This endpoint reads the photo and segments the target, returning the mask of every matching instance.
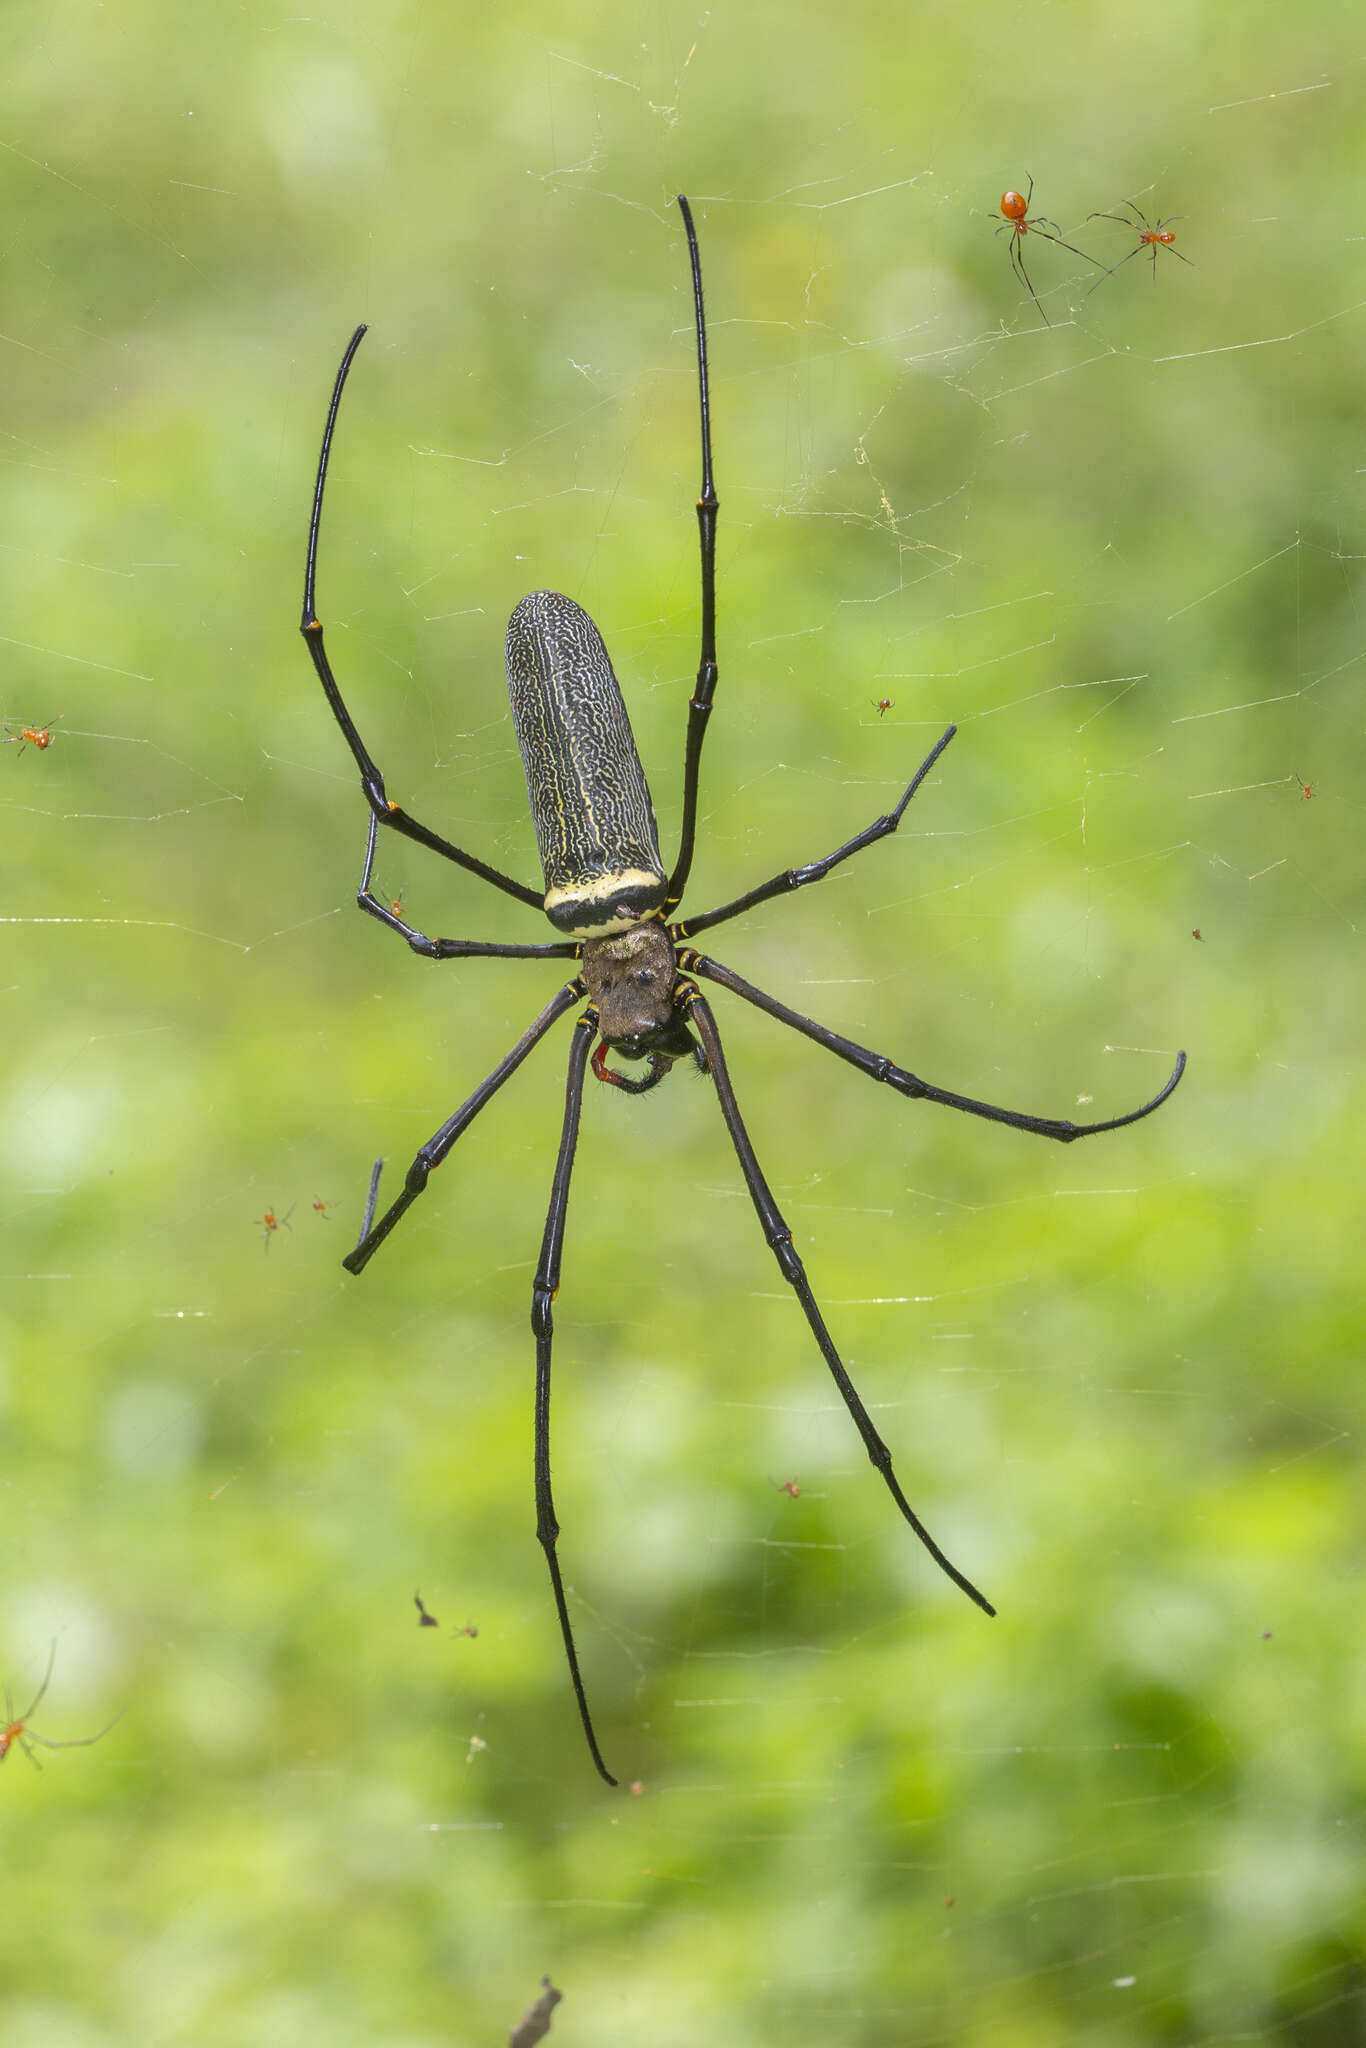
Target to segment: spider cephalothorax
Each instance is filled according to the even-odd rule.
[[[663,1079],[676,1060],[691,1056],[705,1073],[705,1055],[684,1024],[684,986],[678,979],[675,947],[663,922],[653,921],[611,936],[588,940],[583,946],[581,979],[596,1014],[602,1038],[591,1063],[596,1077],[633,1093],[643,1093]],[[651,1072],[646,1079],[631,1079],[606,1063],[609,1048],[629,1060],[649,1060]]]
[[[360,1239],[343,1264],[358,1274],[388,1236],[468,1126],[558,1020],[587,1000],[572,1033],[559,1149],[531,1299],[537,1354],[534,1447],[537,1534],[546,1556],[574,1696],[595,1767],[610,1785],[588,1706],[556,1550],[559,1531],[551,1489],[549,1416],[553,1328],[570,1184],[589,1060],[599,1078],[637,1095],[659,1084],[676,1060],[691,1057],[712,1084],[766,1243],[791,1287],[870,1458],[903,1517],[940,1568],[987,1614],[995,1609],[942,1551],[909,1505],[893,1469],[892,1457],[843,1365],[744,1126],[715,1018],[694,976],[727,990],[904,1097],[928,1101],[1065,1143],[1137,1121],[1165,1101],[1182,1076],[1184,1053],[1160,1092],[1136,1110],[1087,1126],[1009,1110],[934,1085],[796,1011],[683,941],[824,878],[833,868],[896,830],[909,803],[955,734],[951,725],[926,756],[894,807],[823,858],[781,872],[712,910],[669,924],[683,899],[693,856],[702,747],[717,681],[714,592],[717,501],[712,478],[707,350],[699,258],[691,211],[679,196],[688,244],[696,325],[703,482],[697,505],[701,553],[701,648],[687,726],[679,852],[667,876],[660,859],[654,811],[623,700],[598,628],[575,601],[557,592],[533,592],[514,611],[507,644],[509,690],[544,873],[545,889],[537,892],[450,842],[391,801],[332,675],[314,602],[318,537],[330,446],[341,394],[364,328],[353,334],[334,384],[322,445],[309,535],[302,629],[324,691],[358,768],[371,819],[357,902],[424,958],[530,958],[578,963],[508,1053],[418,1151],[390,1208],[374,1220],[380,1165],[375,1166]],[[561,937],[538,944],[428,937],[371,888],[379,827],[399,832],[546,916]],[[609,1050],[650,1065],[645,1078],[631,1080],[606,1064]],[[1031,228],[1025,200],[1002,207],[1017,236]]]

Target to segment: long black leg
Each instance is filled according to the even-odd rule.
[[[374,819],[461,866],[533,908],[543,908],[542,896],[439,836],[388,800],[382,775],[369,754],[343,700],[325,651],[323,628],[316,614],[315,590],[318,543],[330,449],[343,389],[353,360],[367,327],[363,324],[356,329],[344,353],[331,395],[321,448],[310,521],[301,629],[330,707],[360,770],[362,788]]]
[[[787,870],[722,907],[685,920],[671,928],[675,939],[687,938],[729,920],[774,897],[823,879],[833,868],[857,852],[896,831],[908,805],[928,773],[956,733],[956,726],[951,725],[926,757],[895,808],[824,859],[796,869]]]
[[[554,1508],[550,1468],[550,1384],[553,1337],[553,1301],[558,1291],[570,1184],[578,1133],[586,1066],[598,1026],[597,1014],[590,1008],[576,1025],[569,1058],[563,1126],[539,1261],[534,1281],[531,1320],[537,1347],[534,1440],[534,1475],[538,1538],[546,1557],[570,1676],[586,1739],[597,1771],[609,1786],[617,1785],[600,1752],[586,1698],[556,1548],[560,1531]]]
[[[370,1225],[378,1183],[378,1167],[373,1175],[365,1226],[359,1242],[341,1263],[352,1273],[359,1274],[414,1201],[425,1189],[431,1172],[442,1163],[466,1128],[558,1019],[583,996],[583,984],[577,980],[561,988],[516,1043],[468,1099],[419,1150],[406,1174],[404,1190],[377,1224]]]
[[[358,906],[404,938],[413,951],[420,956],[434,960],[477,957],[574,959],[582,956],[582,946],[571,941],[536,944],[512,944],[430,938],[404,920],[397,910],[383,903],[375,896],[371,885],[377,838],[377,820],[372,813],[369,823],[368,841],[361,882],[357,891]]]
[[[678,955],[681,969],[710,979],[822,1046],[877,1081],[886,1082],[906,1097],[931,1101],[992,1121],[1065,1143],[1129,1125],[1149,1115],[1164,1103],[1179,1083],[1186,1065],[1186,1053],[1180,1051],[1172,1073],[1158,1094],[1134,1111],[1100,1122],[1080,1124],[1012,1111],[942,1089],[897,1066],[888,1058],[863,1047],[794,1010],[719,963],[683,947]]]
[[[832,1341],[783,1218],[759,1166],[730,1081],[715,1020],[705,998],[693,987],[684,990],[684,1000],[705,1048],[723,1114],[761,1227],[782,1273],[795,1292],[838,1389],[861,1436],[872,1463],[881,1476],[905,1520],[945,1574],[989,1616],[996,1611],[979,1590],[948,1559],[910,1507],[894,1474],[890,1450],[878,1433]]]
[[[703,480],[697,506],[701,563],[701,644],[696,686],[690,702],[685,754],[683,809],[680,850],[670,881],[665,909],[666,915],[679,905],[685,888],[693,859],[701,752],[718,676],[715,637],[715,550],[719,501],[715,493],[712,469],[707,338],[698,246],[690,205],[681,193],[677,199],[687,235],[693,289],[697,343]]]

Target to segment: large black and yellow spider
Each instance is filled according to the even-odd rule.
[[[580,964],[484,1081],[419,1150],[391,1207],[374,1221],[379,1168],[375,1168],[360,1239],[343,1264],[359,1274],[470,1124],[558,1020],[586,998],[571,1044],[561,1138],[533,1291],[532,1324],[537,1346],[534,1453],[537,1534],[546,1556],[573,1690],[594,1765],[610,1785],[587,1704],[556,1551],[558,1535],[550,1477],[549,1412],[553,1319],[583,1089],[589,1060],[598,1079],[639,1095],[661,1083],[676,1060],[690,1058],[712,1083],[764,1236],[797,1299],[869,1455],[902,1515],[940,1568],[989,1616],[996,1610],[941,1550],[910,1506],[893,1471],[891,1455],[845,1369],[749,1139],[731,1082],[716,1021],[697,978],[716,983],[895,1091],[1066,1143],[1135,1122],[1164,1103],[1182,1077],[1184,1052],[1160,1093],[1135,1111],[1086,1125],[1012,1111],[939,1088],[790,1008],[684,942],[775,897],[819,881],[842,862],[896,830],[908,805],[953,736],[950,725],[917,770],[895,807],[821,860],[780,873],[719,907],[677,922],[693,856],[701,753],[717,681],[714,590],[718,503],[712,476],[707,344],[697,239],[688,202],[680,195],[695,307],[701,428],[702,485],[697,507],[701,558],[701,653],[687,729],[680,850],[670,871],[662,866],[653,806],[619,687],[599,632],[588,614],[567,596],[542,590],[521,599],[510,620],[506,650],[509,690],[545,880],[544,893],[523,885],[437,834],[392,801],[333,678],[315,605],[316,558],[330,448],[344,384],[365,328],[352,335],[334,384],[321,447],[308,541],[302,631],[331,709],[358,766],[371,819],[357,903],[424,957],[569,959]],[[371,889],[380,826],[421,844],[545,915],[564,939],[540,945],[429,938]],[[606,1063],[609,1049],[649,1070],[634,1079]]]

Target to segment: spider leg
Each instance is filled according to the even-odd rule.
[[[85,1738],[58,1740],[46,1738],[25,1727],[24,1740],[35,1742],[50,1749],[59,1749],[65,1747],[90,1746],[98,1742],[113,1729],[123,1717],[123,1709],[96,1734]]]
[[[382,1160],[373,1172],[365,1221],[357,1245],[341,1262],[348,1271],[358,1275],[417,1197],[425,1190],[431,1172],[443,1162],[460,1136],[551,1027],[584,993],[582,982],[576,980],[562,987],[477,1089],[418,1151],[406,1174],[404,1189],[379,1222],[371,1225]]]
[[[1145,245],[1140,241],[1114,266],[1104,271],[1102,276],[1090,287],[1087,296],[1094,292],[1106,278],[1113,275],[1131,259],[1142,252]]]
[[[26,1729],[26,1725],[43,1700],[51,1680],[55,1662],[57,1639],[53,1638],[50,1643],[48,1659],[43,1679],[29,1708],[19,1719]],[[6,1698],[8,1704],[9,1696],[7,1691]],[[11,1711],[10,1719],[14,1718]]]
[[[1075,254],[1093,267],[1105,271],[1106,266],[1073,245],[1063,240],[1060,235],[1051,234],[1031,225],[1031,231],[1042,234],[1042,238]]]
[[[936,743],[905,790],[895,809],[877,820],[831,854],[801,868],[786,870],[726,905],[671,927],[675,938],[688,937],[736,917],[760,903],[824,878],[833,868],[857,852],[896,831],[907,806],[958,729],[952,724]]]
[[[353,360],[367,327],[357,327],[343,356],[332,391],[322,443],[310,521],[301,630],[330,707],[360,771],[363,792],[374,819],[461,866],[533,908],[542,909],[542,896],[450,843],[388,800],[382,775],[367,750],[345,704],[325,651],[323,628],[317,616],[315,597],[317,552],[330,449],[343,389]]]
[[[1012,266],[1019,278],[1023,281],[1045,324],[1052,324],[1040,302],[1025,267],[1022,248],[1022,236],[1017,229],[1013,236],[1011,244],[1011,260]]]
[[[685,195],[677,195],[687,237],[693,290],[698,364],[701,435],[702,478],[697,507],[701,563],[701,642],[696,685],[690,704],[685,749],[683,812],[679,854],[669,881],[665,914],[676,908],[684,893],[693,857],[701,754],[718,676],[715,637],[715,549],[719,505],[712,476],[708,354],[699,251],[691,210]]]
[[[576,1024],[570,1050],[562,1130],[539,1261],[534,1281],[531,1320],[537,1347],[534,1438],[534,1477],[538,1538],[546,1557],[570,1676],[587,1743],[597,1772],[610,1787],[618,1785],[601,1756],[586,1698],[556,1548],[560,1531],[554,1508],[550,1468],[550,1382],[553,1339],[553,1301],[558,1291],[570,1184],[577,1141],[586,1067],[598,1026],[597,1014],[590,1008]]]
[[[1186,1053],[1181,1050],[1172,1073],[1158,1094],[1133,1112],[1086,1125],[1012,1111],[944,1090],[895,1065],[890,1059],[865,1048],[792,1009],[717,962],[683,948],[678,963],[685,972],[711,979],[782,1023],[793,1028],[875,1080],[886,1082],[907,1098],[932,1101],[981,1118],[1069,1144],[1076,1139],[1117,1129],[1145,1118],[1162,1105],[1178,1085],[1186,1065]]]
[[[481,957],[523,958],[576,958],[581,956],[582,947],[572,941],[538,944],[514,944],[429,938],[373,895],[371,881],[377,845],[378,822],[373,812],[370,817],[366,854],[356,900],[359,907],[405,939],[413,951],[422,957],[434,959]]]
[[[723,1115],[766,1240],[785,1279],[794,1290],[832,1376],[868,1452],[904,1519],[944,1573],[989,1616],[996,1612],[980,1591],[953,1565],[912,1510],[895,1476],[890,1450],[877,1431],[833,1343],[784,1220],[763,1175],[745,1127],[728,1074],[719,1034],[710,1007],[694,986],[683,991],[683,999],[705,1047]]]

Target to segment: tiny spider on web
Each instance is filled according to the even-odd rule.
[[[1135,256],[1148,251],[1151,257],[1153,279],[1156,283],[1158,247],[1163,247],[1190,267],[1196,267],[1175,246],[1171,222],[1183,220],[1185,216],[1173,216],[1151,225],[1134,201],[1126,201],[1135,218],[1104,212],[1093,213],[1087,218],[1095,220],[1110,220],[1136,233],[1139,239],[1124,258],[1105,272],[1109,277]]]
[[[20,755],[29,744],[41,751],[50,748],[55,737],[53,728],[62,714],[40,725],[28,724],[16,718],[3,720],[3,743],[14,743],[18,745]]]
[[[260,1221],[263,1228],[263,1244],[265,1252],[269,1251],[271,1240],[281,1227],[291,1229],[290,1219],[293,1213],[293,1204],[283,1216],[278,1216],[272,1207],[267,1209]]]
[[[1025,233],[1034,233],[1078,256],[1093,267],[1105,271],[1105,266],[1062,238],[1057,222],[1043,215],[1029,216],[1029,206],[1032,198],[1033,180],[1030,176],[1026,195],[1011,190],[1005,191],[1000,202],[1001,221],[996,230],[997,234],[1009,231],[1009,253],[1011,266],[1028,291],[1045,323],[1051,324],[1034,288],[1025,265],[1022,244]]]
[[[118,1715],[96,1734],[89,1737],[58,1740],[39,1735],[30,1724],[46,1693],[52,1676],[55,1661],[56,1639],[51,1644],[44,1677],[29,1707],[23,1714],[16,1716],[8,1687],[5,1692],[5,1723],[0,1728],[0,1763],[6,1759],[11,1748],[17,1744],[37,1769],[41,1767],[31,1745],[38,1744],[49,1749],[94,1745],[109,1733],[122,1715]]]

